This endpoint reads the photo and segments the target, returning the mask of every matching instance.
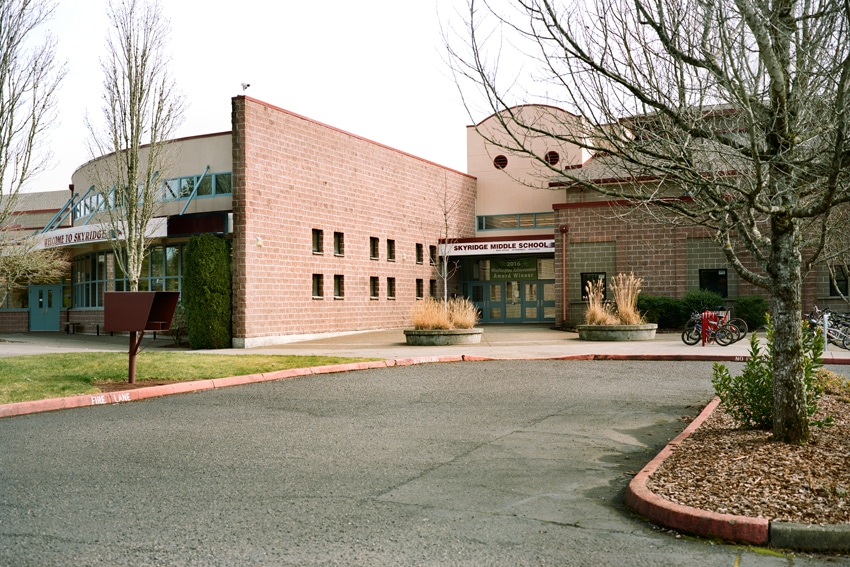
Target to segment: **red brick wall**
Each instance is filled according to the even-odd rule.
[[[451,237],[469,237],[474,235],[474,178],[243,96],[233,99],[233,168],[234,346],[272,343],[287,335],[303,335],[404,326],[409,323],[409,312],[415,300],[415,279],[422,278],[427,295],[428,280],[436,277],[428,263],[428,245],[435,245],[445,231],[442,227],[442,194],[447,193],[449,202],[461,202],[452,219]],[[312,276],[315,272],[324,276],[324,299],[312,300]],[[324,231],[324,254],[312,253],[313,228]],[[333,299],[333,283],[336,274],[345,276],[345,298]],[[333,255],[333,232],[344,233],[344,257]],[[369,280],[373,276],[380,277],[380,299],[370,299]],[[379,237],[380,260],[370,260],[370,237]],[[387,276],[396,278],[396,300],[386,298]],[[386,260],[387,239],[395,240],[395,262]],[[415,243],[424,244],[424,264],[415,263]]]
[[[557,309],[556,324],[560,325],[564,320],[573,324],[580,322],[584,308],[577,282],[579,269],[566,253],[568,298],[564,317],[563,285],[560,279],[563,261],[563,239],[557,227],[566,226],[568,245],[584,243],[608,243],[615,247],[616,273],[633,273],[644,279],[642,290],[644,294],[681,298],[690,288],[688,278],[688,239],[703,239],[711,237],[707,229],[700,227],[678,227],[652,219],[647,215],[629,214],[621,207],[615,207],[603,202],[590,203],[568,203],[555,206],[556,220],[555,258],[558,281],[556,303]],[[817,275],[813,273],[803,283],[803,311],[807,311],[817,300]],[[737,296],[758,295],[769,297],[764,290],[739,279]],[[752,263],[744,259],[745,266],[752,267]]]
[[[13,311],[0,311],[0,333],[20,333],[29,331],[29,310],[15,310]]]

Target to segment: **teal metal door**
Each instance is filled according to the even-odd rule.
[[[537,281],[523,282],[522,297],[522,310],[523,322],[554,322],[555,314],[555,281]]]
[[[62,300],[61,293],[61,285],[37,285],[29,287],[29,331],[60,331],[60,312]]]
[[[500,282],[494,283],[486,282],[484,283],[475,283],[471,285],[471,299],[478,309],[480,316],[480,322],[485,323],[505,322],[505,309],[506,305],[505,296],[505,284]]]

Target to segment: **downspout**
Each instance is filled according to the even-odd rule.
[[[567,279],[568,243],[568,226],[563,224],[558,227],[561,234],[561,272],[562,294],[562,328],[566,327],[569,312],[568,305],[568,283]]]

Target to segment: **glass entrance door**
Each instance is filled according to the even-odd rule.
[[[504,322],[505,310],[505,292],[503,283],[494,283],[484,282],[471,284],[471,302],[478,308],[479,314],[480,322],[484,323],[497,322]]]
[[[38,285],[29,287],[29,311],[30,331],[58,331],[60,327],[61,289],[61,285]]]

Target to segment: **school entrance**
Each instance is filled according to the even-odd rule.
[[[555,295],[554,258],[534,256],[522,257],[511,256],[494,258],[466,258],[463,263],[463,281],[464,293],[479,309],[481,323],[535,323],[555,321]]]
[[[33,285],[29,287],[29,331],[60,331],[60,311],[62,304],[62,285]]]

